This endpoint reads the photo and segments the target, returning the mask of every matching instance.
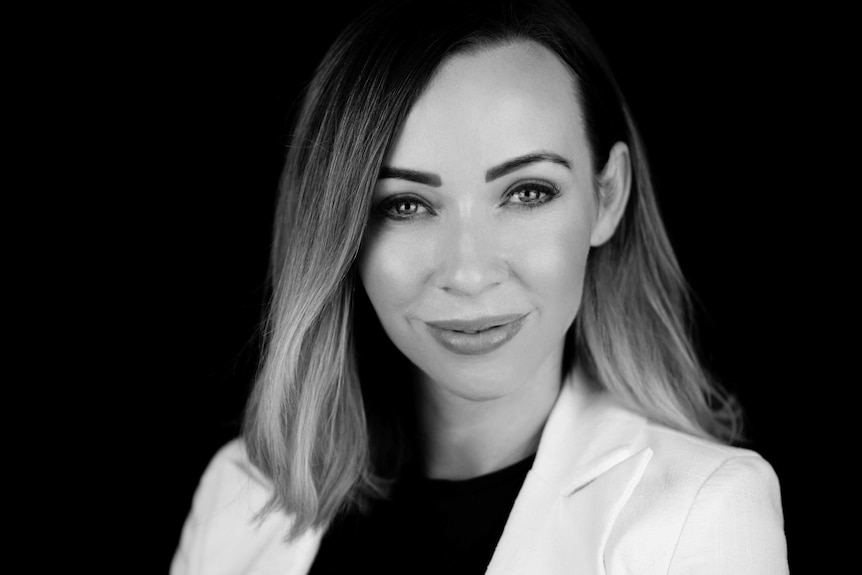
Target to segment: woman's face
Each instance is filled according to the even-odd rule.
[[[468,399],[489,399],[509,394],[538,379],[559,378],[565,336],[579,309],[589,245],[599,242],[594,233],[599,212],[593,186],[593,168],[571,74],[553,53],[537,44],[523,42],[448,59],[410,113],[385,162],[373,196],[373,213],[359,262],[361,280],[386,333],[402,353],[441,390]]]

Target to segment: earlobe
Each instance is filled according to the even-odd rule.
[[[597,180],[598,194],[597,218],[591,234],[591,246],[596,247],[602,245],[612,237],[625,211],[630,192],[632,172],[629,150],[626,144],[618,141],[612,148],[605,166]]]

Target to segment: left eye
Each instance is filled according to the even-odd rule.
[[[556,190],[550,186],[533,182],[522,184],[509,191],[506,195],[510,204],[532,207],[544,203],[552,197],[556,195]]]

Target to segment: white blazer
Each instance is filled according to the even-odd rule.
[[[755,452],[719,445],[660,426],[616,404],[606,393],[583,394],[566,382],[547,421],[531,471],[527,475],[486,573],[490,575],[595,574],[708,574],[757,575],[789,573],[778,479],[769,464]],[[269,484],[249,463],[242,443],[236,439],[218,451],[201,479],[171,567],[171,575],[306,574],[314,560],[322,533],[312,530],[290,545],[282,542],[291,520],[285,513],[273,513],[258,527],[251,518],[268,498]]]

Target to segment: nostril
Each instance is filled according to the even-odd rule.
[[[435,272],[437,286],[452,295],[467,296],[476,296],[504,281],[508,273],[507,266],[498,248],[498,244],[487,234],[479,238],[475,228],[469,229],[462,225],[457,229],[448,230],[445,240],[439,246],[439,253],[438,265]]]

